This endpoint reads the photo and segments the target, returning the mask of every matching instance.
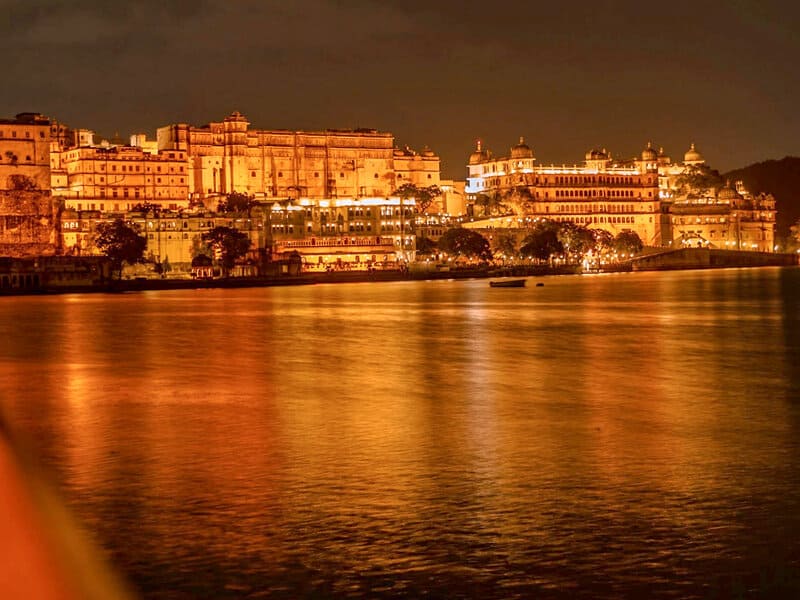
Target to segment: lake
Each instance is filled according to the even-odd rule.
[[[455,598],[652,598],[769,597],[800,593],[800,268],[764,268],[530,278],[526,289],[490,288],[486,280],[346,284],[290,287],[0,298],[0,402],[8,424],[29,440],[67,504],[134,587],[146,598],[442,597]]]

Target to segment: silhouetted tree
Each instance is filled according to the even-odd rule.
[[[635,254],[639,252],[643,249],[643,243],[639,236],[635,232],[629,231],[622,231],[614,239],[614,250],[620,253],[629,254]]]
[[[595,246],[595,237],[587,227],[570,222],[562,222],[557,224],[557,236],[563,247],[566,252],[571,253],[583,254]]]
[[[676,178],[675,183],[677,196],[699,197],[708,194],[713,195],[719,188],[723,187],[724,182],[719,172],[703,164],[687,166],[684,172]]]
[[[162,209],[161,205],[146,201],[142,203],[138,203],[131,208],[131,212],[153,213],[154,215],[158,215]]]
[[[252,208],[255,204],[254,198],[243,193],[237,192],[230,192],[225,198],[218,203],[217,212],[247,212],[249,217]]]
[[[475,205],[482,207],[483,211],[483,215],[488,216],[495,214],[503,213],[509,210],[505,203],[507,196],[506,194],[498,190],[494,190],[488,193],[482,193],[477,195],[475,201]]]
[[[437,249],[437,244],[432,240],[424,236],[419,236],[416,240],[416,250],[417,254],[429,255],[435,253]]]
[[[35,180],[27,176],[19,174],[13,174],[8,177],[9,189],[21,191],[34,191],[38,189]]]
[[[394,194],[405,200],[411,199],[415,199],[415,208],[418,213],[425,213],[435,199],[441,195],[441,189],[435,185],[424,187],[410,183],[406,183],[395,190]]]
[[[598,252],[606,252],[613,249],[614,236],[606,230],[602,229],[590,229],[594,239],[594,249]]]
[[[541,221],[534,226],[530,234],[527,235],[523,242],[520,252],[523,256],[530,256],[542,260],[548,260],[552,255],[562,253],[564,249],[563,245],[558,236],[558,228],[557,224],[551,221]]]
[[[218,226],[202,234],[202,239],[214,252],[222,268],[223,276],[227,277],[234,265],[236,260],[246,254],[250,247],[250,240],[246,234],[233,228],[222,226]]]
[[[491,260],[492,254],[488,240],[478,233],[472,230],[458,227],[448,230],[440,239],[438,243],[440,250],[449,254],[457,256],[475,257],[484,260]]]
[[[117,219],[109,223],[100,223],[95,231],[94,244],[102,252],[111,259],[112,267],[118,271],[118,276],[121,280],[122,268],[124,263],[133,264],[142,262],[147,243],[146,238],[140,234],[138,226],[132,223],[127,223],[122,219]]]
[[[800,219],[795,224],[790,226],[790,234],[787,239],[787,244],[786,251],[790,252],[795,251],[800,248]]]
[[[518,256],[517,241],[515,235],[508,233],[499,234],[496,244],[496,250],[508,258],[515,258]]]

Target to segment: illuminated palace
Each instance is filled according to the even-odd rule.
[[[296,201],[257,205],[247,214],[228,214],[196,209],[184,211],[128,212],[125,217],[138,225],[147,239],[147,259],[160,263],[166,261],[179,270],[185,270],[200,250],[202,234],[218,226],[232,227],[248,235],[253,248],[270,249],[279,257],[288,253],[298,253],[307,272],[333,269],[360,270],[371,268],[390,268],[400,260],[413,260],[414,237],[411,229],[414,211],[414,200],[388,199],[338,199],[314,201],[303,199]],[[120,215],[95,211],[79,211],[68,209],[62,215],[62,228],[65,252],[75,255],[97,254],[94,244],[94,233],[100,223],[109,222]]]
[[[158,128],[155,140],[148,140],[144,134],[134,134],[127,145],[121,141],[96,143],[91,130],[72,130],[55,122],[52,143],[48,141],[53,193],[65,199],[67,207],[79,210],[123,211],[145,202],[174,210],[202,203],[210,207],[230,192],[239,192],[260,200],[362,198],[387,198],[405,182],[420,186],[441,185],[439,156],[425,147],[421,153],[394,147],[394,135],[372,129],[311,131],[263,130],[250,129],[248,120],[237,111],[222,120],[201,127],[179,124]]]
[[[393,135],[371,129],[311,131],[257,130],[237,111],[224,119],[201,127],[179,124],[159,128],[154,141],[141,134],[131,136],[129,145],[118,141],[95,143],[93,132],[54,124],[49,160],[53,194],[64,199],[66,210],[63,229],[64,247],[68,252],[93,253],[91,239],[95,224],[145,204],[169,211],[190,211],[182,220],[158,219],[141,221],[152,247],[147,248],[156,258],[168,255],[173,262],[185,259],[208,223],[226,223],[249,232],[254,243],[270,243],[276,252],[298,251],[309,265],[389,262],[413,257],[414,239],[412,224],[413,201],[401,202],[392,192],[407,182],[420,186],[440,185],[445,191],[438,209],[458,201],[457,195],[446,193],[458,186],[440,179],[440,158],[428,148],[418,153],[408,148],[395,148]],[[198,217],[215,209],[218,202],[231,192],[242,193],[273,207],[257,211],[262,220]]]
[[[467,225],[474,228],[493,227],[519,227],[527,220],[541,218],[570,222],[606,230],[615,235],[624,231],[636,232],[646,245],[679,247],[687,245],[772,252],[774,247],[775,200],[770,196],[752,197],[739,183],[736,190],[729,186],[695,195],[681,190],[679,184],[682,176],[705,164],[705,160],[692,144],[681,163],[673,163],[663,150],[657,153],[649,143],[638,158],[616,161],[607,150],[589,150],[582,165],[538,165],[531,148],[521,138],[507,156],[495,157],[479,144],[469,158],[466,190],[468,201],[479,206],[493,202],[510,207],[505,216],[481,219]]]
[[[440,159],[427,148],[420,154],[407,150],[394,149],[394,135],[372,129],[309,131],[263,130],[250,129],[248,120],[236,111],[223,120],[200,127],[180,124],[159,128],[157,132],[158,147],[163,150],[187,152],[191,199],[198,200],[239,191],[259,199],[286,198],[336,198],[389,197],[397,187],[405,183],[427,186],[440,184]]]

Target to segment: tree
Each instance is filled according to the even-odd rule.
[[[35,180],[27,176],[19,174],[13,174],[8,177],[8,181],[10,189],[20,191],[34,191],[38,189]]]
[[[498,234],[498,238],[496,244],[497,251],[507,258],[515,258],[518,256],[517,241],[515,235],[508,233]]]
[[[524,240],[519,252],[524,256],[530,256],[542,260],[547,260],[554,254],[559,254],[564,251],[564,247],[558,236],[558,225],[550,221],[543,221],[536,224],[531,232]]]
[[[425,213],[435,199],[442,195],[441,189],[435,185],[425,187],[421,187],[411,183],[406,183],[395,190],[394,194],[405,200],[414,199],[417,213]]]
[[[489,216],[493,214],[504,213],[508,211],[508,208],[505,203],[508,195],[498,190],[494,190],[488,194],[484,193],[476,195],[475,204],[482,207],[484,216]]]
[[[609,231],[602,229],[590,229],[591,232],[594,238],[594,249],[598,252],[602,253],[613,249],[614,236]]]
[[[435,253],[437,249],[437,244],[432,240],[424,236],[419,236],[416,240],[416,250],[417,254],[429,255]]]
[[[223,226],[218,226],[202,234],[202,240],[208,244],[214,251],[222,267],[223,276],[227,277],[234,265],[236,260],[246,254],[250,247],[250,241],[248,236],[244,233],[232,228]]]
[[[230,192],[223,200],[218,203],[217,212],[247,212],[249,216],[251,210],[255,203],[254,198],[243,193],[237,192]]]
[[[523,216],[531,211],[531,205],[534,199],[529,187],[525,185],[518,185],[508,197],[511,207],[516,214]]]
[[[643,243],[639,236],[635,232],[629,231],[622,231],[614,239],[613,246],[615,251],[624,254],[635,254],[639,252],[643,249]]]
[[[478,233],[472,230],[458,227],[447,230],[440,239],[438,245],[442,251],[452,255],[458,256],[475,257],[485,260],[491,259],[492,254],[488,240]]]
[[[683,173],[676,178],[675,183],[676,193],[678,196],[697,197],[701,197],[707,194],[714,194],[717,189],[723,187],[724,182],[719,172],[703,164],[687,166]]]
[[[790,235],[788,238],[788,245],[786,250],[789,251],[800,249],[800,218],[794,225],[790,226]]]
[[[119,218],[112,222],[100,223],[95,231],[94,242],[95,246],[111,259],[112,267],[118,271],[120,280],[122,275],[122,268],[124,263],[133,264],[142,262],[147,244],[146,238],[140,234],[138,226],[132,223],[126,223],[123,219]]]
[[[169,262],[168,257],[165,256],[164,260],[161,262],[156,262],[154,265],[154,271],[163,278],[166,274],[172,270],[171,264]]]
[[[154,215],[158,215],[162,209],[161,205],[146,201],[142,203],[138,203],[131,208],[131,212],[153,213]]]
[[[558,238],[566,252],[570,253],[583,254],[595,246],[595,237],[587,227],[570,222],[563,222],[558,224]]]

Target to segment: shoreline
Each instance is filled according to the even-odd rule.
[[[534,266],[462,269],[446,271],[351,271],[276,277],[245,277],[221,279],[125,279],[94,285],[51,286],[38,289],[17,289],[0,291],[0,297],[34,296],[72,294],[112,294],[153,291],[253,288],[346,283],[379,283],[383,282],[485,279],[512,277],[537,277],[559,275],[569,275],[676,270],[696,270],[730,268],[751,268],[799,266],[795,263],[776,261],[772,264],[706,265],[689,266],[685,265],[672,265],[649,269],[637,269],[629,264],[617,265],[609,269],[585,270],[579,265],[555,267],[547,266]]]

